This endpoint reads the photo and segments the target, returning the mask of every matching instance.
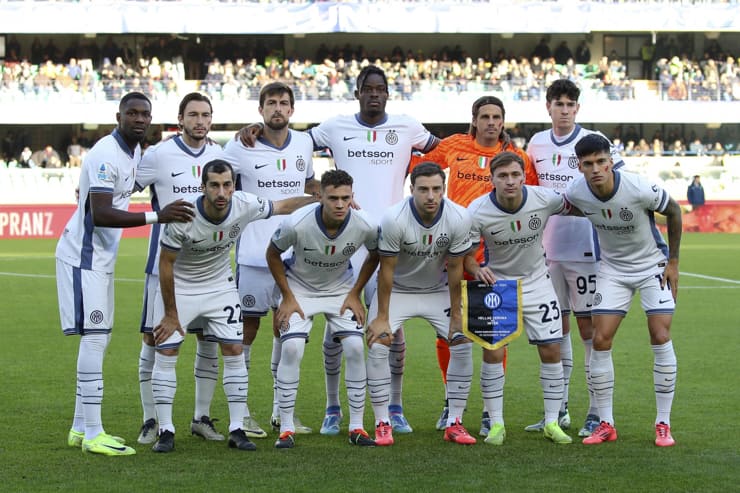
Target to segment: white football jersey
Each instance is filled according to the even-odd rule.
[[[581,175],[574,147],[580,139],[589,134],[604,135],[600,132],[591,130],[576,125],[572,133],[566,137],[558,140],[551,129],[539,132],[532,137],[527,146],[527,152],[536,170],[540,186],[552,189],[560,193],[564,192],[569,183]],[[544,245],[548,259],[558,261],[583,262],[597,262],[599,251],[595,232],[590,224],[585,218],[570,216],[555,216],[549,222],[544,235]],[[611,145],[611,155],[616,170],[625,164],[617,150]]]
[[[283,252],[292,246],[293,252],[291,259],[284,261],[286,273],[291,289],[297,294],[308,296],[333,296],[346,295],[354,283],[350,258],[363,244],[369,252],[377,249],[378,226],[367,214],[360,210],[351,210],[335,236],[328,235],[321,219],[322,204],[312,204],[299,209],[284,219],[280,226],[273,235],[271,242],[274,247]]]
[[[567,200],[582,211],[585,216],[594,226],[598,234],[602,257],[600,272],[617,275],[624,274],[636,274],[653,268],[658,264],[666,261],[668,254],[667,245],[655,224],[654,211],[662,213],[668,205],[670,196],[663,188],[636,174],[614,171],[614,191],[609,199],[601,200],[594,195],[584,177],[577,178],[568,188],[566,192]]]
[[[137,168],[136,180],[137,188],[143,189],[150,185],[151,204],[153,211],[159,211],[167,205],[179,199],[193,202],[202,191],[202,170],[205,164],[214,159],[224,159],[223,149],[218,145],[208,142],[197,150],[186,145],[180,136],[176,136],[146,150]],[[156,223],[151,227],[145,273],[158,275],[158,269],[162,224]]]
[[[543,243],[543,232],[550,217],[557,214],[567,214],[570,210],[570,206],[563,196],[551,190],[541,187],[524,185],[523,190],[523,202],[517,210],[512,212],[503,209],[496,199],[495,192],[477,198],[467,208],[472,218],[472,227],[471,234],[474,243],[483,239],[487,250],[488,266],[493,272],[496,278],[507,280],[524,279],[525,283],[533,282],[547,274]]]
[[[115,209],[128,210],[129,202],[134,188],[136,167],[141,158],[141,150],[138,144],[133,153],[116,129],[112,133],[100,139],[87,154],[82,163],[79,184],[79,196],[77,208],[65,227],[56,248],[56,257],[73,266],[85,269],[113,273],[122,231],[122,228],[97,227],[92,224],[90,193],[105,193],[112,194],[112,205]]]
[[[174,268],[175,288],[178,294],[198,294],[222,291],[227,287],[236,289],[231,264],[230,251],[235,245],[245,226],[252,221],[270,217],[273,209],[271,201],[245,192],[237,191],[233,194],[228,215],[218,223],[214,223],[205,217],[203,209],[203,196],[198,197],[195,202],[195,218],[189,223],[170,223],[165,226],[161,242],[161,247],[179,252]]]
[[[428,152],[430,144],[436,139],[418,120],[406,115],[387,115],[384,120],[373,126],[369,126],[361,121],[359,114],[333,117],[308,130],[317,149],[328,147],[331,151],[336,167],[349,173],[354,179],[354,199],[375,221],[379,221],[386,208],[404,198],[403,188],[412,150],[417,149],[422,152]]]
[[[423,225],[413,204],[413,197],[409,197],[387,210],[382,219],[378,248],[381,256],[398,256],[393,278],[393,291],[411,293],[427,293],[447,290],[447,278],[446,263],[447,257],[464,256],[470,249],[472,244],[470,238],[471,220],[467,210],[448,199],[443,199],[436,218],[431,226]]]
[[[279,149],[260,137],[253,148],[244,146],[240,141],[232,139],[225,146],[226,159],[239,170],[239,179],[242,190],[275,201],[298,196],[303,196],[306,182],[314,178],[313,161],[312,163],[313,144],[309,134],[290,130],[285,144]],[[264,221],[253,222],[247,225],[237,246],[237,264],[244,265],[266,267],[265,252],[273,233],[279,225],[281,218],[276,216]]]

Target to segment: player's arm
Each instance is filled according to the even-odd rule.
[[[164,316],[158,325],[153,329],[153,333],[155,340],[155,344],[159,345],[164,342],[176,331],[180,332],[184,337],[184,332],[180,324],[178,314],[176,302],[174,282],[174,266],[178,253],[163,246],[161,250],[159,264],[159,272],[160,290],[164,306]]]
[[[111,227],[124,228],[140,226],[155,223],[186,222],[191,221],[194,215],[192,204],[183,200],[178,200],[168,205],[158,212],[131,212],[114,208],[112,203],[113,193],[97,192],[90,192],[89,197],[93,224],[98,227]]]
[[[389,323],[389,306],[393,280],[393,276],[398,259],[397,255],[380,257],[380,267],[377,279],[377,306],[378,310],[376,318],[368,325],[366,334],[368,347],[379,340],[389,338],[391,334],[391,329]]]
[[[376,249],[369,252],[363,263],[355,283],[345,299],[340,311],[340,315],[347,309],[352,311],[359,326],[365,326],[365,309],[361,297],[363,289],[374,273],[379,263],[379,255]]]
[[[314,178],[306,182],[304,189],[305,194],[313,196],[317,198],[319,197],[320,186],[320,182]]]
[[[674,199],[669,198],[668,204],[662,214],[666,217],[667,228],[669,249],[669,255],[667,263],[661,283],[662,288],[667,283],[671,290],[674,301],[677,297],[679,277],[679,254],[682,231],[682,220],[680,207]]]
[[[306,318],[292,291],[289,286],[281,256],[282,252],[277,247],[270,243],[267,248],[266,253],[266,259],[268,267],[282,296],[281,302],[275,314],[279,327],[286,327],[290,318],[293,313],[297,313],[302,319]]]
[[[287,215],[304,206],[308,205],[317,201],[317,197],[312,195],[313,196],[308,196],[294,197],[273,202],[273,215]]]
[[[450,302],[450,323],[448,337],[448,341],[452,341],[456,333],[462,333],[462,294],[461,281],[463,280],[464,262],[468,255],[462,256],[448,257],[447,262],[448,282]]]
[[[475,255],[478,249],[479,243],[473,243],[472,247],[468,254],[463,258],[463,266],[465,271],[477,280],[485,283],[492,286],[495,282],[495,276],[488,266],[481,266],[478,262]]]
[[[530,185],[539,185],[539,180],[536,169],[532,160],[529,155],[523,152],[519,152],[520,156],[523,158],[525,166],[525,184]]]

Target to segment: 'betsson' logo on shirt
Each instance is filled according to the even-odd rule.
[[[347,157],[356,159],[359,158],[368,158],[370,159],[369,163],[375,165],[388,165],[393,164],[394,155],[394,151],[379,151],[360,149],[362,150],[357,150],[347,149]]]

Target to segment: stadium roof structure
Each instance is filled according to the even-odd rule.
[[[225,3],[209,0],[156,1],[152,2],[103,0],[74,2],[22,1],[7,2],[0,0],[0,33],[120,33],[309,34],[342,32],[351,33],[557,33],[622,32],[717,32],[740,31],[740,9],[737,2],[609,2],[565,0],[543,2],[507,0],[464,2],[455,1],[405,2],[396,1],[366,2],[323,1],[306,3],[262,2]]]

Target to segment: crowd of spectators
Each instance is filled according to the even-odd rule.
[[[187,80],[197,80],[199,88],[216,100],[256,99],[261,86],[271,80],[280,80],[292,86],[299,100],[351,100],[356,76],[364,65],[371,63],[382,66],[388,75],[392,99],[409,100],[449,93],[490,92],[512,101],[541,100],[548,85],[557,78],[568,78],[576,82],[582,90],[608,100],[635,99],[634,80],[615,53],[593,61],[586,41],[581,42],[573,52],[564,40],[552,52],[545,38],[528,55],[518,55],[501,49],[495,55],[482,57],[468,54],[459,46],[430,53],[397,47],[389,53],[370,52],[361,46],[328,47],[322,44],[314,58],[284,56],[280,51],[264,49],[245,49],[229,41],[207,47],[198,43],[187,44],[175,37],[151,38],[136,55],[127,44],[118,46],[110,36],[100,48],[93,42],[71,46],[62,53],[50,38],[44,45],[37,37],[27,54],[21,53],[20,46],[11,35],[6,47],[6,57],[1,67],[0,100],[53,99],[76,101],[117,100],[128,91],[139,90],[155,99],[179,98]],[[723,52],[718,46],[711,45],[700,61],[676,54],[645,62],[656,81],[656,94],[666,100],[740,100],[740,70],[735,58]],[[656,57],[672,48],[667,45],[649,54]]]

